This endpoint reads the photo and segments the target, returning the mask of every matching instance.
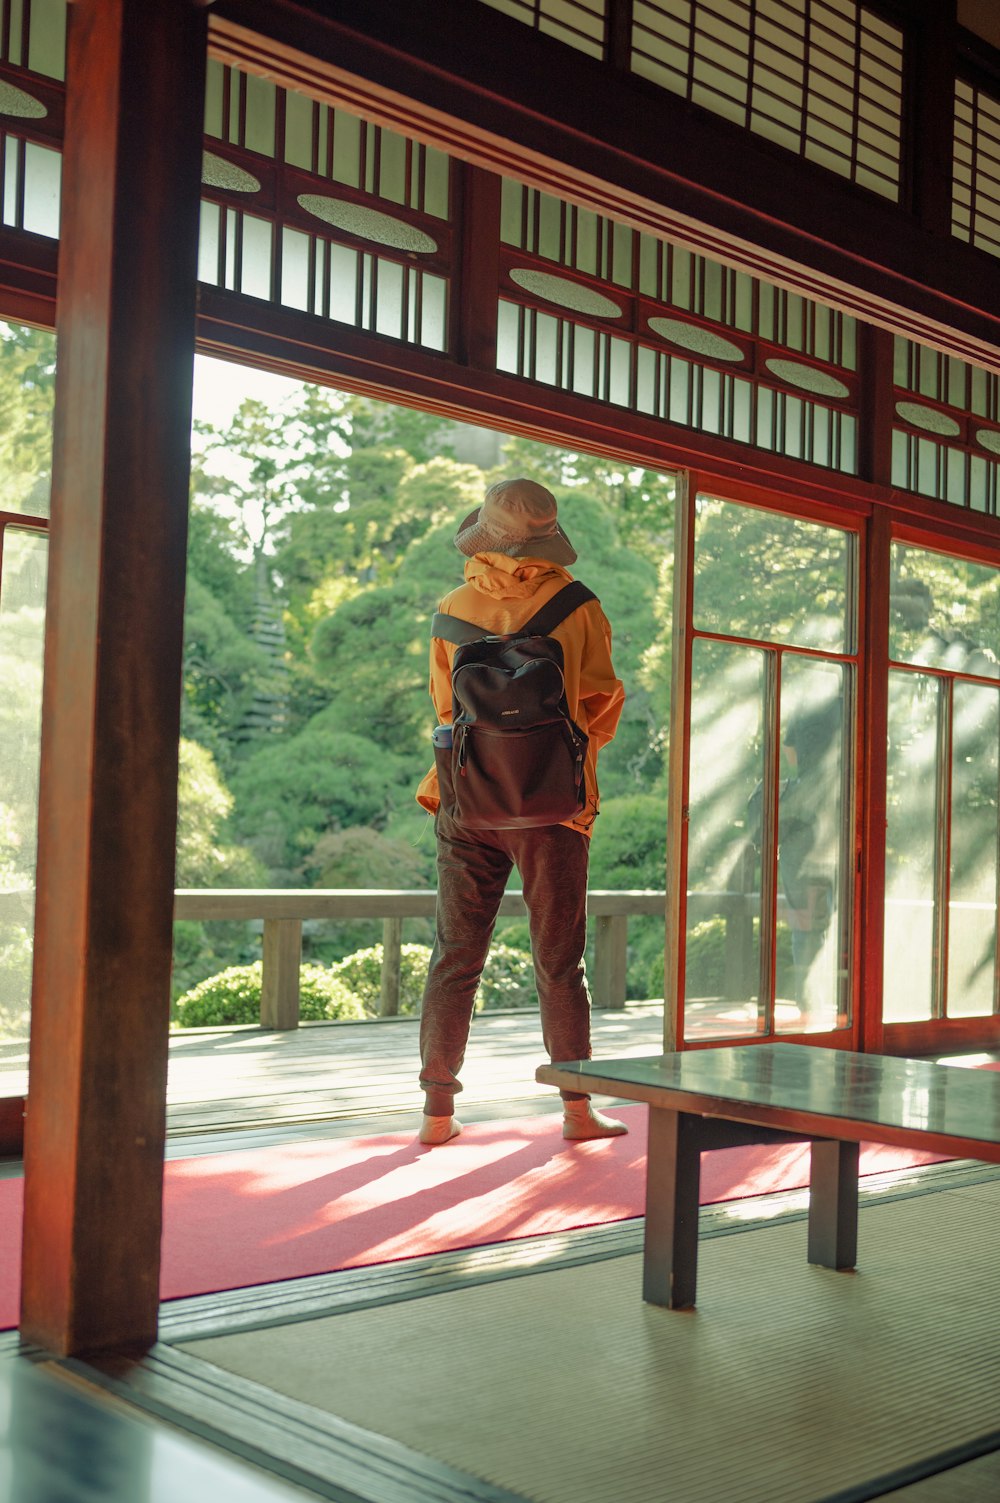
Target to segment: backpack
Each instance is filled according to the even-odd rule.
[[[517,631],[507,636],[483,635],[483,628],[443,612],[434,614],[431,635],[457,645],[452,667],[453,714],[451,747],[435,746],[441,804],[447,814],[469,829],[501,829],[553,825],[570,819],[585,807],[584,760],[589,738],[570,716],[566,697],[562,646],[549,634],[578,607],[597,596],[577,580],[563,587]]]

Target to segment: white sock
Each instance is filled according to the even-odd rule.
[[[607,1116],[594,1108],[589,1098],[577,1100],[563,1100],[564,1112],[563,1135],[566,1139],[577,1141],[617,1136],[627,1134],[628,1129],[625,1123]]]

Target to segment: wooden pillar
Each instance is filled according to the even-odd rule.
[[[263,926],[262,959],[262,982],[260,1020],[262,1027],[277,1030],[296,1030],[300,1021],[300,978],[302,958],[302,919],[271,919],[265,918]]]
[[[402,918],[388,917],[383,920],[383,958],[381,971],[379,1015],[385,1017],[398,1015],[400,1004],[401,980]]]
[[[42,738],[34,985],[26,1146],[22,1332],[27,1339],[59,1354],[146,1348],[155,1338],[157,1323],[183,609],[200,168],[206,39],[205,11],[190,0],[77,0],[70,13],[57,331],[58,341],[52,521]]]
[[[595,971],[593,992],[595,1005],[607,1009],[624,1009],[626,1004],[627,978],[627,933],[628,919],[626,914],[600,915],[595,919]]]

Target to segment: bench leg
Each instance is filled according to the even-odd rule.
[[[696,1294],[700,1173],[699,1119],[689,1114],[650,1106],[643,1279],[643,1298],[647,1302],[672,1309],[693,1308]]]
[[[808,1259],[810,1263],[840,1270],[854,1268],[857,1256],[858,1189],[859,1143],[814,1140],[811,1145],[811,1169],[808,1232]]]

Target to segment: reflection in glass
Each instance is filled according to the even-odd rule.
[[[694,607],[694,624],[698,630],[847,653],[854,651],[851,586],[854,570],[855,538],[842,530],[788,516],[699,496],[696,503]]]
[[[51,475],[51,430],[55,375],[55,339],[51,332],[0,322],[0,406],[4,415],[0,431],[0,511],[26,514],[38,518],[47,518],[50,507]]]
[[[31,974],[45,596],[48,540],[44,533],[10,526],[3,533],[2,576],[0,580],[0,680],[5,688],[0,700],[0,746],[4,748],[0,764],[0,1040],[27,1038]]]
[[[987,1015],[993,1011],[996,956],[998,815],[998,749],[1000,745],[1000,698],[996,689],[985,685],[955,682],[953,694],[951,868],[949,908],[947,1010],[949,1016]]]
[[[850,789],[846,777],[845,749],[850,699],[846,667],[787,654],[782,659],[780,752],[781,760],[778,808],[778,968],[775,1025],[777,1030],[812,1031],[833,1029],[846,1013],[847,905],[843,900],[845,850],[850,821]],[[784,964],[784,929],[790,941],[790,965]]]
[[[762,727],[764,654],[758,650],[696,639],[692,653],[691,735],[685,997],[685,1037],[691,1039],[747,1035],[756,1031],[760,985],[760,901],[759,863],[764,769]]]
[[[1000,678],[1000,570],[994,567],[896,543],[891,549],[890,610],[890,655],[892,659],[980,677]]]
[[[889,677],[888,723],[885,941],[883,1014],[886,1022],[925,1020],[932,1016],[934,1001],[935,926],[938,805],[939,682],[927,675],[897,672]]]

